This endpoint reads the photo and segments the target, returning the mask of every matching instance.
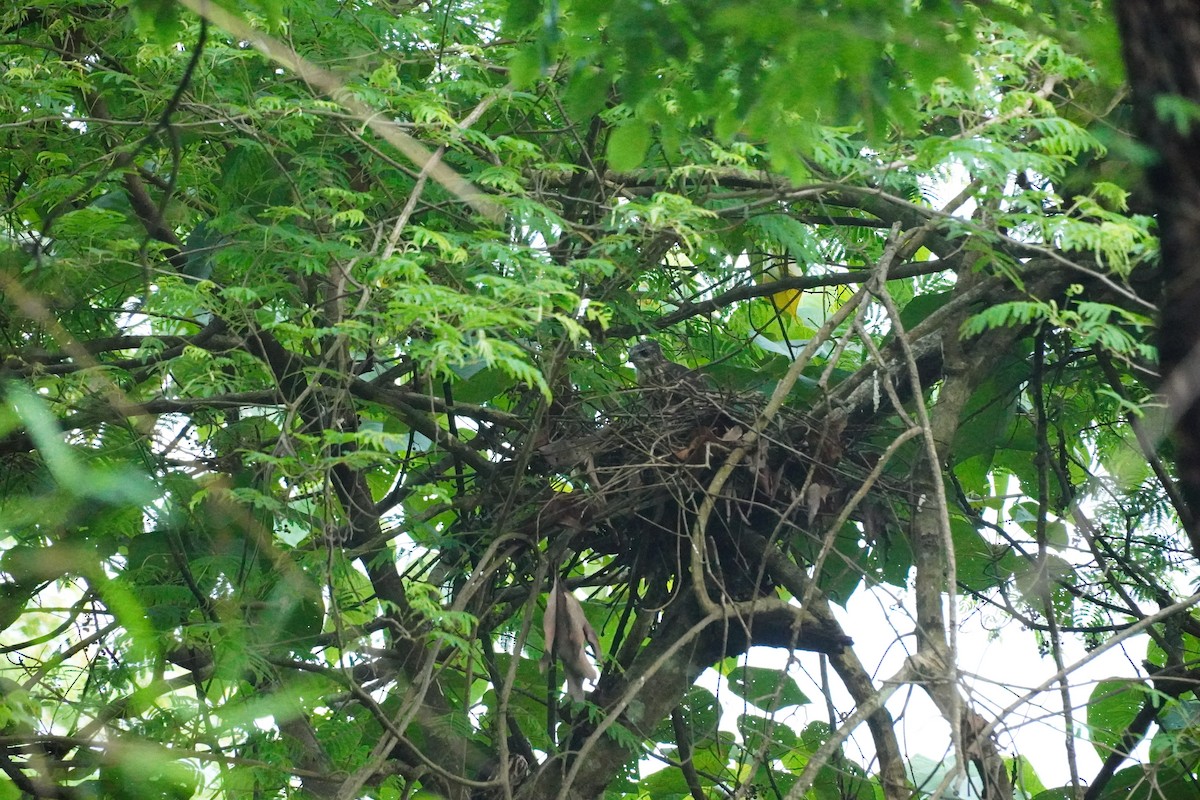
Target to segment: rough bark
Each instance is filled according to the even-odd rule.
[[[1179,481],[1190,511],[1184,521],[1195,553],[1200,553],[1200,527],[1196,524],[1200,502],[1200,361],[1200,263],[1195,256],[1200,250],[1200,120],[1195,113],[1200,99],[1200,5],[1190,0],[1121,0],[1116,7],[1139,133],[1157,154],[1148,174],[1158,216],[1164,289],[1159,342],[1163,387],[1175,426]],[[1180,100],[1194,105],[1184,114]]]
[[[838,655],[851,644],[832,618],[819,619],[807,614],[799,632],[794,628],[795,616],[771,611],[755,616],[748,632],[742,625],[743,620],[707,617],[686,588],[667,609],[648,643],[623,675],[606,672],[589,701],[605,710],[604,717],[645,737],[670,715],[702,672],[719,659],[743,654],[752,645],[786,647]],[[615,774],[636,755],[616,736],[611,735],[594,723],[580,718],[572,732],[563,758],[548,760],[530,782],[520,788],[519,798],[560,798],[578,800],[603,797]]]

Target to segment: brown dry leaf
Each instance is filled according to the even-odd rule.
[[[710,456],[708,445],[723,443],[711,428],[703,427],[696,430],[687,446],[679,450],[673,451],[673,455],[681,462],[692,464],[707,464]]]
[[[585,507],[578,496],[572,493],[560,492],[550,497],[543,505],[537,519],[537,528],[539,532],[551,526],[559,526],[570,531],[582,530],[584,526],[584,517]]]
[[[557,599],[559,588],[558,580],[556,579],[548,600],[543,620],[544,652],[539,664],[539,669],[544,672],[551,662],[554,652],[558,603]]]
[[[875,546],[882,540],[886,532],[886,523],[887,519],[883,509],[874,503],[864,504],[860,514],[863,530],[864,538],[870,545]]]
[[[832,487],[814,482],[807,487],[805,498],[807,502],[807,524],[811,526],[824,501],[831,491]]]
[[[555,579],[543,621],[545,648],[541,666],[544,671],[551,658],[557,656],[562,662],[568,685],[568,693],[574,701],[582,701],[584,697],[583,680],[597,681],[599,675],[585,653],[586,645],[590,644],[597,657],[601,658],[602,652],[596,632],[587,619],[578,600],[561,586],[560,580]]]
[[[767,443],[761,437],[757,441],[752,457],[751,465],[756,477],[757,484],[767,497],[774,497],[776,483],[770,469],[768,459]]]
[[[695,450],[695,444],[694,442],[682,449],[673,451],[672,455],[681,462],[687,463]]]
[[[828,466],[837,464],[843,453],[842,435],[846,429],[848,418],[844,412],[838,411],[828,415],[822,430],[819,448],[816,457],[819,462]]]
[[[555,468],[562,468],[572,466],[582,462],[589,454],[587,443],[577,438],[572,439],[563,439],[539,445],[537,451],[547,462],[551,466]]]

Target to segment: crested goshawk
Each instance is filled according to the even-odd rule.
[[[702,392],[711,388],[704,375],[675,362],[666,359],[658,342],[653,340],[645,340],[634,344],[629,351],[629,359],[636,369],[639,386],[646,388],[669,389],[680,389],[693,392]]]

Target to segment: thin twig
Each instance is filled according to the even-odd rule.
[[[503,210],[484,193],[448,166],[435,159],[433,154],[425,146],[357,98],[336,76],[303,58],[290,47],[255,29],[238,16],[207,0],[177,0],[181,4],[236,37],[248,42],[269,58],[295,72],[302,80],[321,91],[353,113],[361,122],[424,170],[428,164],[428,175],[484,217],[498,223],[504,219]]]

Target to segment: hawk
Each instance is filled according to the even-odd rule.
[[[665,389],[680,389],[700,392],[709,388],[707,381],[703,375],[682,365],[666,359],[658,342],[653,340],[646,340],[634,344],[629,350],[629,359],[636,369],[639,387]]]

